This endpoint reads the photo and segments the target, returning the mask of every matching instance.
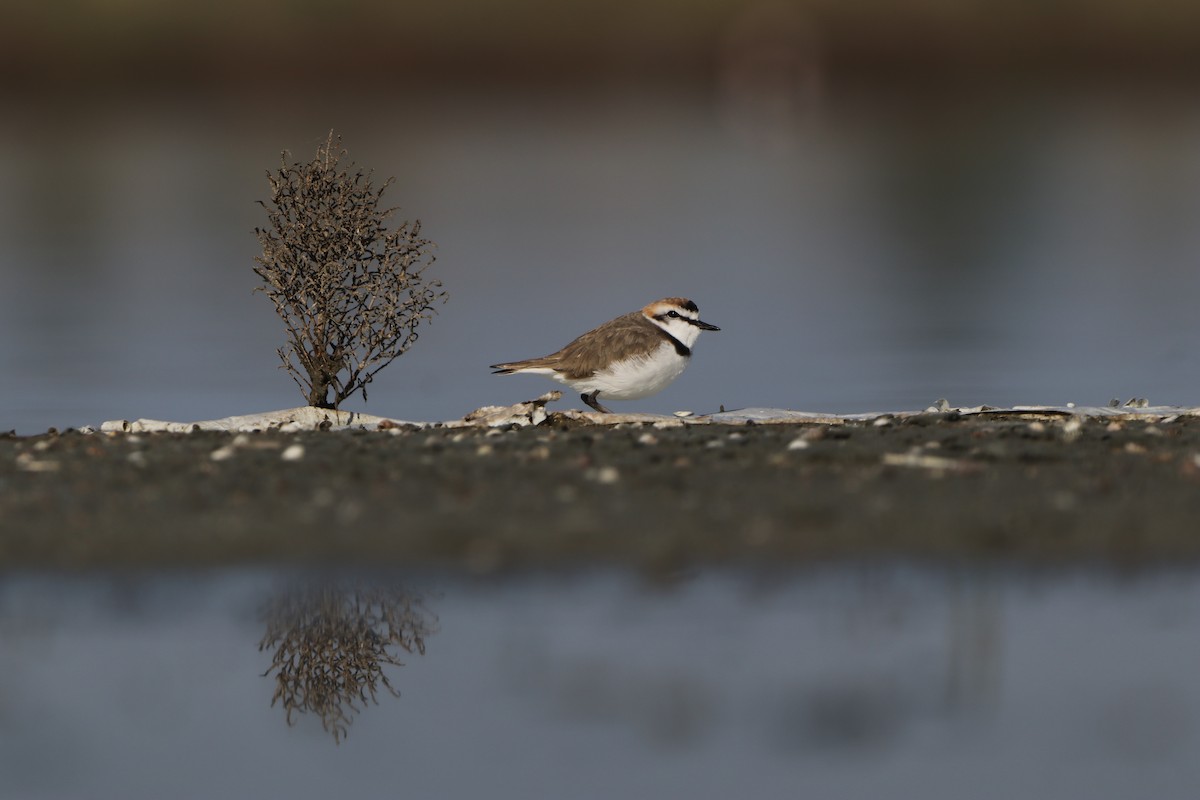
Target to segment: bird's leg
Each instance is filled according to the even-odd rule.
[[[596,390],[587,394],[581,394],[581,399],[590,407],[602,413],[613,413],[608,409],[606,408],[597,401],[597,396],[600,390]]]

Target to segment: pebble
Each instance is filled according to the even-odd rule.
[[[305,454],[305,449],[303,445],[296,443],[285,448],[281,454],[281,459],[285,461],[296,461],[302,459]]]
[[[620,478],[620,473],[615,467],[609,466],[591,469],[585,471],[585,477],[598,483],[607,485],[616,483]]]
[[[28,453],[21,453],[16,456],[15,462],[18,468],[24,471],[31,472],[46,472],[57,471],[60,467],[59,462],[47,460],[38,460]]]
[[[235,452],[235,447],[231,442],[231,444],[223,446],[211,452],[210,459],[218,462],[226,460],[232,457]]]

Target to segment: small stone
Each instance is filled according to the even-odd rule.
[[[791,441],[786,448],[789,451],[808,449],[811,445],[810,441],[802,436]]]
[[[283,450],[280,456],[283,461],[296,461],[302,459],[305,454],[305,449],[303,445],[298,443],[294,443]]]
[[[59,462],[47,460],[38,460],[28,453],[21,453],[16,456],[16,464],[18,469],[29,472],[48,472],[57,471],[60,467]]]
[[[598,483],[608,485],[616,483],[620,478],[619,472],[615,467],[609,466],[590,469],[585,472],[585,477]]]
[[[653,446],[658,444],[658,438],[651,433],[647,432],[644,433],[636,440],[639,445],[646,446]]]
[[[695,412],[684,410],[673,412],[675,416],[681,418],[685,418],[693,416]]]
[[[210,453],[210,460],[219,462],[227,460],[233,456],[236,449],[232,444],[231,444],[220,447]]]

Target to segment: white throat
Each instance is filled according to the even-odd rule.
[[[684,318],[676,318],[656,319],[652,317],[647,318],[690,349],[693,347],[700,333],[700,328],[690,323]]]

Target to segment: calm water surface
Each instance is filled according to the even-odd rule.
[[[273,648],[258,649],[270,624],[297,634],[296,617],[278,617],[281,602],[297,597],[297,576],[263,572],[90,576],[5,575],[0,586],[0,796],[13,798],[312,797],[400,794],[418,797],[663,797],[1186,798],[1200,785],[1200,678],[1200,576],[1190,570],[1125,577],[1084,572],[1031,574],[1000,570],[935,570],[881,567],[833,567],[786,575],[699,574],[658,587],[616,573],[478,581],[444,576],[374,576],[368,581],[307,581],[308,589],[337,587],[339,608],[366,607],[368,589],[387,599],[399,628],[419,623],[425,654],[391,648],[406,665],[382,667],[400,697],[379,691],[378,702],[354,714],[339,745],[314,713],[297,714],[291,727],[274,695]],[[365,627],[351,635],[355,614],[342,614],[343,643],[371,649],[380,643]],[[311,648],[290,651],[297,672],[313,666]]]
[[[353,159],[399,180],[388,196],[438,244],[436,271],[451,300],[414,348],[373,383],[368,411],[413,420],[450,420],[482,405],[526,400],[552,385],[534,377],[493,378],[487,364],[552,352],[582,331],[661,296],[690,296],[722,331],[702,337],[691,370],[660,395],[620,408],[653,412],[767,406],[841,412],[924,408],[942,396],[959,405],[1033,403],[1102,405],[1113,398],[1145,397],[1157,404],[1195,405],[1200,394],[1200,225],[1200,110],[1189,93],[1038,93],[930,98],[830,95],[794,119],[756,120],[712,94],[629,89],[579,94],[404,92],[404,114],[350,97],[256,108],[203,101],[14,111],[0,130],[0,410],[0,429],[28,433],[124,418],[191,420],[291,407],[303,400],[274,355],[284,331],[251,271],[266,179],[282,148],[308,159],[331,126],[343,133]]]

